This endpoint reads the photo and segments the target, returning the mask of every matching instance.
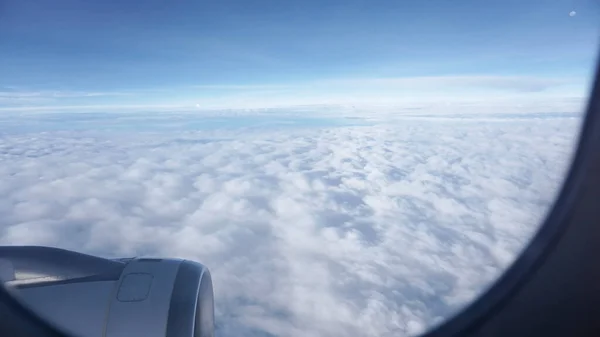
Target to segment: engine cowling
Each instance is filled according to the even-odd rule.
[[[57,248],[33,246],[2,246],[0,250],[0,279],[4,285],[18,299],[42,318],[74,336],[89,337],[210,337],[214,336],[214,305],[212,281],[208,268],[200,263],[187,260],[163,258],[128,258],[111,260]]]

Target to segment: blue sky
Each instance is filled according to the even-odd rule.
[[[477,97],[521,95],[555,96],[559,93],[569,97],[585,94],[597,47],[600,9],[592,0],[530,1],[347,1],[142,1],[51,1],[7,0],[0,8],[0,108],[55,106],[162,106],[241,102],[263,104],[342,102],[346,100],[384,101],[410,97],[470,96]],[[568,12],[578,12],[572,18]]]

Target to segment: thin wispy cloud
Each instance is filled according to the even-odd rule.
[[[264,85],[260,84],[250,85],[195,85],[194,88],[207,89],[252,91],[270,89],[303,89],[316,87],[323,88],[339,87],[344,88],[360,88],[366,91],[383,88],[390,89],[418,89],[426,92],[433,89],[454,90],[458,87],[462,88],[497,89],[503,89],[520,92],[542,91],[546,89],[568,84],[578,83],[579,78],[551,78],[528,76],[463,76],[432,76],[385,78],[352,78],[328,79],[290,84],[278,84]]]
[[[290,106],[306,104],[366,104],[383,103],[394,104],[443,101],[464,102],[504,99],[513,101],[517,105],[532,99],[545,99],[549,101],[558,101],[582,92],[579,81],[572,78],[551,78],[524,76],[424,76],[420,77],[390,78],[345,78],[283,84],[249,84],[245,85],[207,84],[175,88],[151,88],[136,90],[107,92],[81,91],[0,91],[0,99],[6,102],[13,101],[21,107],[8,107],[3,110],[36,110],[35,105],[23,106],[24,101],[38,102],[39,110],[55,110],[61,107],[68,109],[83,108],[102,109],[111,107],[128,109],[136,107],[151,108],[158,94],[166,97],[168,93],[179,98],[162,100],[154,105],[158,109],[165,106],[178,107],[191,107],[197,105],[202,108],[267,108],[275,106]],[[64,104],[75,98],[86,99],[86,104]],[[184,92],[187,99],[182,100],[180,92]],[[106,98],[111,98],[111,104],[106,104]]]
[[[108,97],[114,97],[131,96],[135,94],[131,92],[126,92],[108,91],[104,92],[92,91],[70,91],[48,90],[33,91],[13,90],[8,91],[0,91],[0,103],[4,104],[4,109],[11,110],[11,106],[18,109],[28,109],[37,106],[47,107],[50,105],[59,105],[69,100],[78,99],[99,99],[101,100]]]
[[[190,88],[206,89],[227,90],[239,90],[243,91],[248,90],[252,91],[257,90],[285,89],[290,88],[295,88],[299,86],[290,84],[286,85],[280,84],[281,85],[275,84],[268,85],[266,84],[256,84],[240,85],[230,84],[232,85],[226,84],[205,84],[201,85],[194,85]]]
[[[132,92],[116,92],[112,91],[102,92],[91,92],[69,91],[62,91],[44,90],[42,91],[0,91],[0,97],[5,98],[29,98],[33,97],[38,98],[62,98],[85,97],[115,96],[123,96],[132,95]]]
[[[463,89],[468,88],[474,88],[494,90],[495,89],[503,89],[520,92],[538,91],[570,83],[577,83],[578,79],[574,78],[548,78],[528,76],[466,76],[427,76],[395,78],[376,78],[354,79],[340,79],[326,80],[312,84],[326,86],[332,85],[347,86],[359,86],[365,88],[372,86],[379,88],[383,87],[392,88],[430,90],[436,89],[447,90],[454,90],[458,87]]]

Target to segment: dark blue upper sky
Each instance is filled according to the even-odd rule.
[[[155,1],[4,0],[0,5],[0,89],[7,98],[12,91],[12,101],[5,99],[5,104],[94,104],[188,101],[203,97],[225,95],[223,91],[271,90],[291,85],[344,79],[403,78],[430,76],[518,76],[587,79],[595,57],[600,14],[599,6],[592,0],[420,1],[324,1]],[[576,16],[569,16],[569,11],[577,11]]]

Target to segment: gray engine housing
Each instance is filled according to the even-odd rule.
[[[209,270],[203,264],[181,259],[143,258],[131,258],[112,260],[56,248],[32,246],[2,246],[0,250],[0,281],[22,302],[42,318],[74,336],[89,337],[214,337],[214,304],[212,282]]]

